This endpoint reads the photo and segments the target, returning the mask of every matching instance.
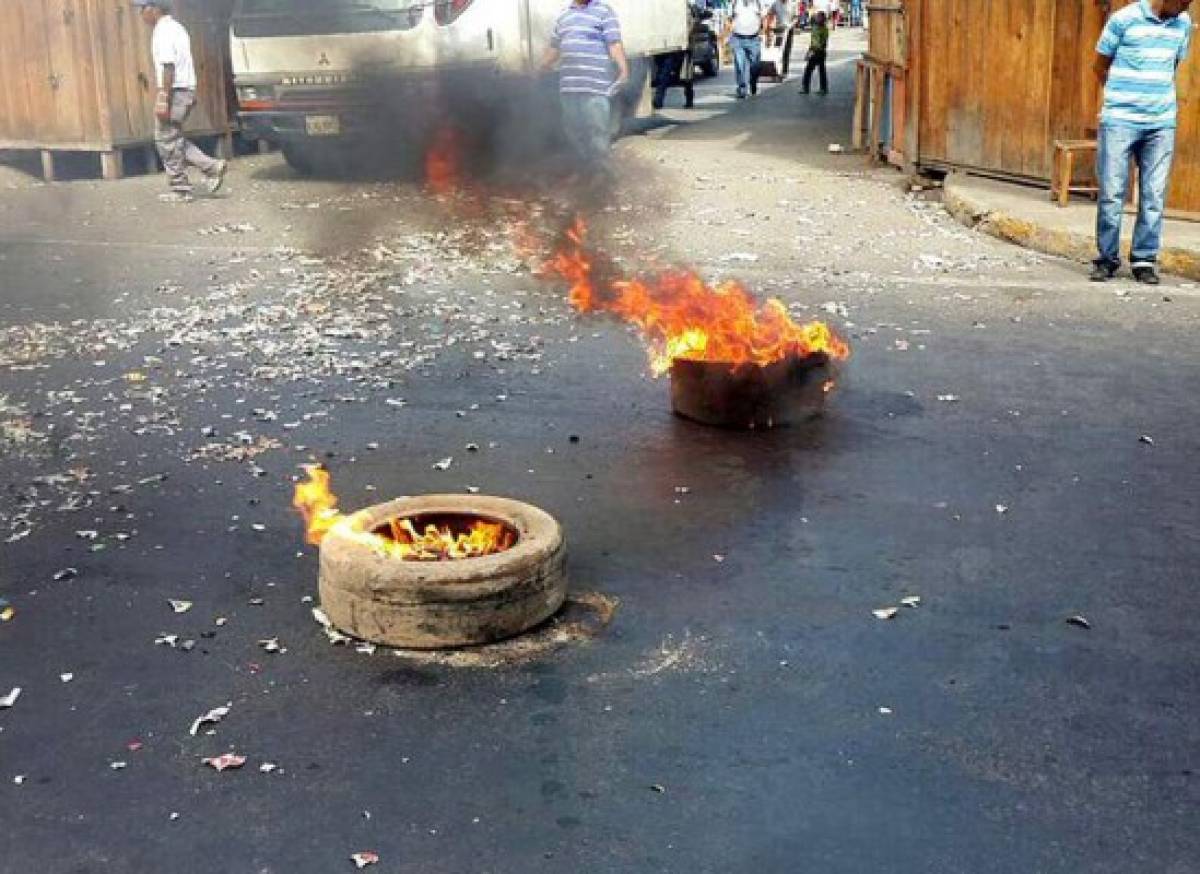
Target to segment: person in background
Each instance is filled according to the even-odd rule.
[[[702,20],[701,16],[707,13],[707,4],[702,2],[688,2],[688,13],[689,49],[655,56],[654,94],[652,104],[654,109],[662,109],[665,104],[667,88],[678,85],[684,89],[685,108],[691,109],[694,105],[694,82],[695,64],[690,45],[691,40]]]
[[[807,55],[807,61],[800,94],[809,94],[813,72],[819,70],[820,82],[820,94],[824,95],[828,94],[828,79],[826,61],[830,33],[827,23],[827,18],[825,12],[818,12],[814,18],[811,30],[810,45]]]
[[[771,29],[774,40],[782,40],[783,49],[782,54],[782,63],[780,71],[782,77],[786,78],[790,68],[790,59],[793,46],[794,34],[794,28],[796,21],[796,0],[774,0],[770,12],[770,17],[772,22]]]
[[[556,21],[542,68],[549,70],[559,66],[562,114],[565,133],[586,174],[596,178],[609,175],[608,160],[611,147],[612,99],[629,80],[629,65],[623,46],[619,20],[609,5],[601,0],[573,0]]]
[[[1162,240],[1165,203],[1174,152],[1177,121],[1177,97],[1175,79],[1178,66],[1188,56],[1193,22],[1187,12],[1193,0],[1140,0],[1115,12],[1109,19],[1096,47],[1095,71],[1104,88],[1096,168],[1100,187],[1097,223],[1097,256],[1090,277],[1094,282],[1112,279],[1120,265],[1120,237],[1131,159],[1138,164],[1140,184],[1140,196],[1131,252],[1133,278],[1140,282],[1156,286],[1160,281],[1156,268]]]
[[[863,0],[850,0],[850,16],[849,25],[855,27],[861,27],[864,25],[863,16]]]
[[[214,195],[222,186],[228,163],[209,156],[184,137],[183,127],[196,102],[197,79],[189,35],[185,27],[172,16],[170,0],[133,0],[133,6],[139,9],[144,23],[153,28],[152,53],[158,89],[155,104],[155,143],[172,191],[161,198],[173,202],[188,202],[192,200],[192,187],[188,172],[188,166],[196,167],[204,174],[207,192]]]
[[[766,8],[764,0],[733,0],[730,21],[730,31],[729,40],[734,57],[738,99],[745,99],[748,90],[752,95],[757,93],[758,72],[761,56],[761,39],[765,29],[766,17]]]
[[[830,30],[835,29],[840,25],[842,16],[842,0],[829,0],[829,11],[828,15]]]

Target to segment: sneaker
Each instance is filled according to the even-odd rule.
[[[205,184],[206,190],[209,195],[215,194],[219,191],[223,184],[228,162],[225,160],[221,160],[212,174],[205,179]]]
[[[1097,282],[1106,282],[1113,278],[1116,272],[1115,268],[1107,264],[1099,262],[1094,262],[1089,277],[1090,281]]]
[[[159,195],[159,200],[165,203],[172,203],[177,204],[190,203],[195,199],[190,191],[174,190]]]
[[[1132,271],[1134,279],[1138,282],[1147,285],[1156,286],[1160,284],[1161,280],[1154,266],[1145,265],[1135,266]]]

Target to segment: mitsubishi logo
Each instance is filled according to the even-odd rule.
[[[330,66],[331,63],[326,54],[323,52],[319,55],[318,64],[320,66]]]

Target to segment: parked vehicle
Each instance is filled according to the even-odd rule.
[[[718,75],[720,67],[720,37],[713,25],[714,14],[711,10],[693,5],[691,16],[690,48],[693,64],[707,76],[714,77]]]
[[[535,76],[564,0],[238,0],[231,23],[231,48],[241,123],[249,135],[280,144],[289,162],[302,171],[318,170],[332,155],[345,155],[344,145],[370,138],[386,126],[402,127],[406,138],[418,138],[431,124],[435,108],[442,112],[496,111],[499,101],[527,100],[542,117],[554,105],[552,77]],[[633,117],[644,104],[654,56],[688,48],[689,36],[686,0],[608,0],[619,15],[632,73],[630,86],[617,101],[620,118]]]

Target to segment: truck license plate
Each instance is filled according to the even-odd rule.
[[[340,134],[341,130],[339,117],[331,115],[310,115],[305,117],[306,131],[309,136],[335,136]]]

